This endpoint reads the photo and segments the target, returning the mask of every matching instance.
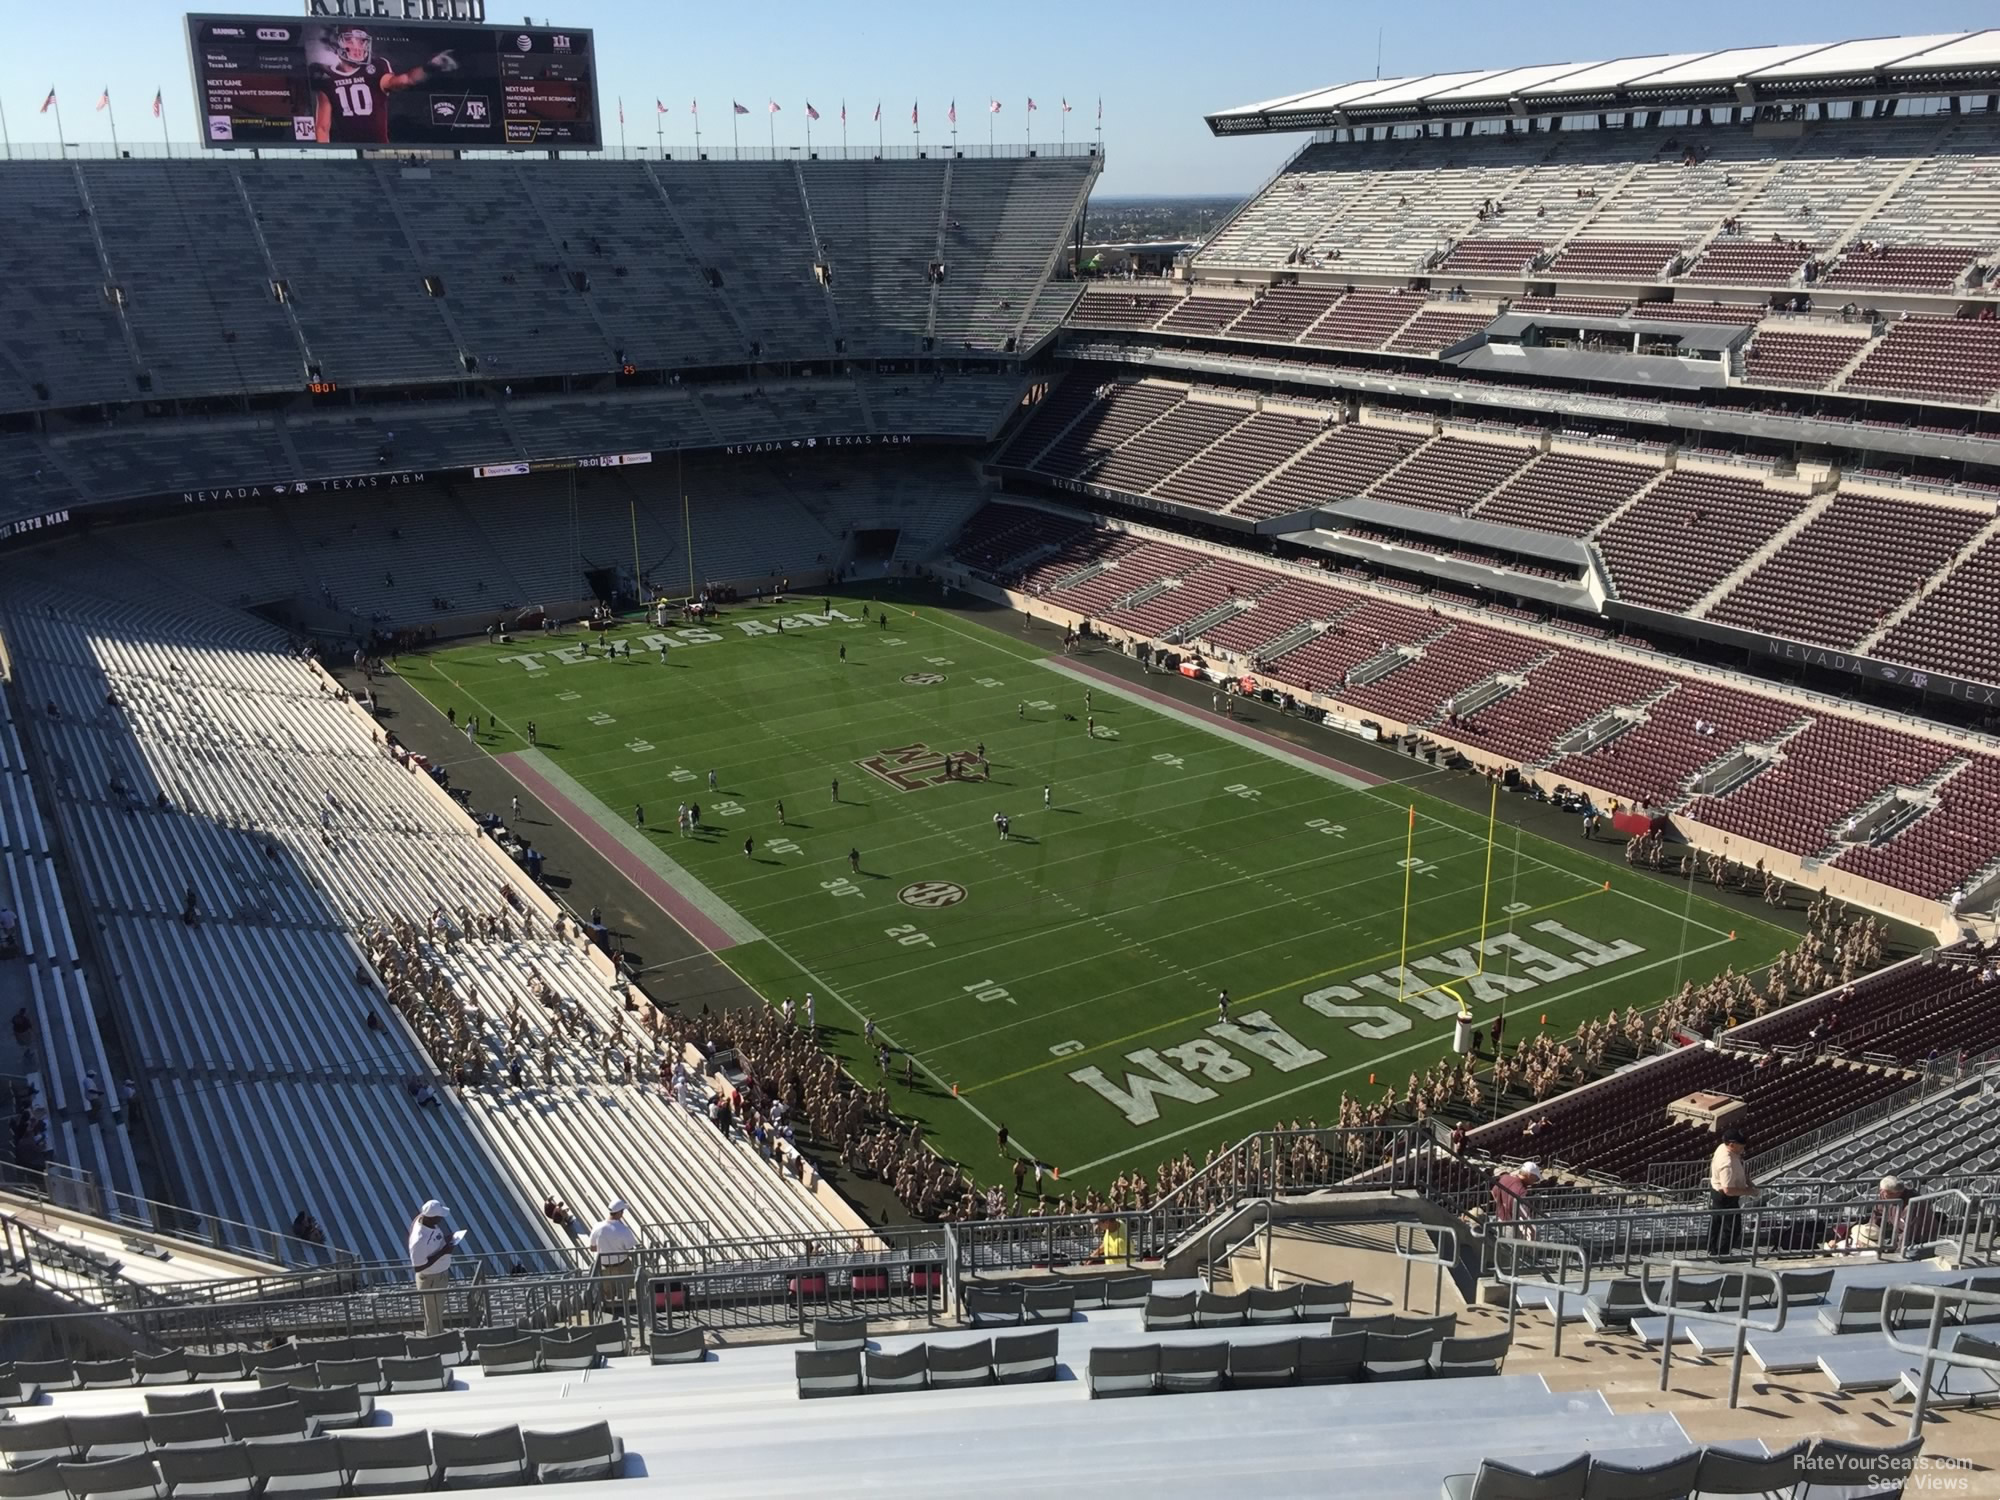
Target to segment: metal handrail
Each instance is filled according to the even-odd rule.
[[[1738,1404],[1742,1367],[1749,1331],[1778,1332],[1786,1325],[1787,1299],[1779,1274],[1762,1268],[1747,1267],[1725,1273],[1737,1277],[1738,1307],[1730,1314],[1679,1306],[1678,1298],[1681,1270],[1686,1269],[1712,1274],[1713,1266],[1675,1260],[1665,1262],[1668,1275],[1665,1304],[1655,1298],[1647,1272],[1654,1263],[1641,1264],[1639,1277],[1640,1297],[1649,1310],[1667,1319],[1662,1340],[1660,1390],[1669,1389],[1676,1320],[1718,1323],[1735,1328],[1728,1404],[1733,1410]],[[1755,1320],[1750,1313],[1752,1277],[1767,1279],[1774,1303],[1775,1321],[1767,1323]]]
[[[1433,1313],[1442,1313],[1442,1283],[1445,1270],[1456,1265],[1458,1258],[1458,1235],[1455,1227],[1430,1225],[1419,1222],[1401,1221],[1393,1225],[1395,1253],[1404,1264],[1402,1302],[1405,1309],[1410,1308],[1410,1285],[1412,1270],[1416,1264],[1430,1264],[1436,1266]],[[1421,1249],[1417,1242],[1420,1234],[1434,1242],[1428,1250]]]
[[[1919,1385],[1914,1397],[1909,1435],[1913,1438],[1921,1435],[1935,1364],[1941,1362],[1953,1368],[1981,1369],[2000,1379],[2000,1360],[1938,1347],[1947,1302],[1963,1306],[1983,1306],[2000,1308],[2000,1293],[1924,1284],[1906,1284],[1885,1291],[1879,1312],[1882,1330],[1890,1348],[1900,1353],[1915,1355],[1921,1360]],[[1907,1311],[1908,1300],[1923,1296],[1932,1299],[1923,1345],[1912,1345],[1897,1338],[1896,1318]]]
[[[1203,1263],[1207,1270],[1208,1289],[1212,1292],[1216,1289],[1215,1267],[1218,1262],[1214,1252],[1216,1238],[1227,1230],[1246,1210],[1253,1216],[1250,1231],[1231,1243],[1222,1255],[1224,1260],[1231,1258],[1243,1245],[1255,1239],[1259,1232],[1270,1232],[1273,1225],[1273,1201],[1266,1197],[1238,1207],[1235,1213],[1211,1229],[1204,1243]],[[1268,1252],[1264,1259],[1263,1285],[1268,1291],[1270,1258]]]
[[[1560,1358],[1566,1299],[1570,1295],[1588,1296],[1591,1283],[1591,1259],[1587,1246],[1568,1242],[1536,1240],[1522,1236],[1502,1236],[1493,1241],[1495,1277],[1508,1289],[1508,1332],[1511,1342],[1518,1321],[1520,1288],[1539,1289],[1553,1294],[1555,1326],[1552,1353]],[[1554,1281],[1520,1269],[1525,1252],[1527,1260],[1554,1258],[1564,1274],[1572,1261],[1580,1271],[1580,1280],[1573,1288],[1563,1273]]]

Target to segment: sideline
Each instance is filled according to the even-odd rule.
[[[539,750],[527,749],[495,755],[491,758],[569,826],[571,830],[706,949],[717,954],[735,945],[765,940],[756,927],[664,852],[643,832],[631,826]]]

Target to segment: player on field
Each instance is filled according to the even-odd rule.
[[[1226,988],[1221,988],[1217,996],[1217,1010],[1219,1022],[1226,1023],[1230,1021],[1230,998]]]
[[[834,779],[831,783],[831,802],[837,806],[840,800],[839,795],[839,783],[838,779]]]
[[[808,991],[805,996],[805,1005],[806,1027],[809,1034],[816,1037],[816,1025],[815,1002],[812,992]]]
[[[712,768],[707,774],[707,783],[712,794],[718,790],[718,781],[717,774]]]
[[[1094,715],[1086,717],[1087,736],[1094,737]]]
[[[744,845],[744,852],[746,859],[750,859],[754,858],[754,837],[746,837]]]
[[[645,821],[643,804],[635,804],[634,820],[636,825],[642,828],[645,826]]]
[[[851,873],[859,874],[860,855],[857,847],[851,847],[848,857]]]
[[[847,651],[844,643],[839,646],[838,657],[839,661],[844,664],[847,660]]]
[[[785,825],[784,803],[780,799],[776,804],[775,808],[777,821],[781,826]]]
[[[326,39],[333,62],[311,64],[308,80],[314,95],[314,139],[321,144],[387,145],[390,93],[419,86],[433,76],[457,72],[459,65],[450,49],[437,53],[426,62],[399,74],[387,59],[376,55],[371,34],[361,26],[345,25],[332,28]]]
[[[1043,797],[1045,810],[1048,810],[1051,806],[1052,790],[1050,786],[1045,784]]]

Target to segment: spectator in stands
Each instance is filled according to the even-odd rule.
[[[1747,1141],[1742,1129],[1733,1127],[1726,1131],[1712,1156],[1710,1172],[1710,1226],[1708,1250],[1711,1257],[1717,1258],[1734,1253],[1740,1243],[1742,1201],[1756,1190],[1748,1170],[1746,1155]]]
[[[1107,1217],[1098,1221],[1096,1226],[1100,1233],[1100,1243],[1096,1252],[1088,1258],[1088,1263],[1098,1263],[1110,1265],[1130,1264],[1130,1241],[1125,1221],[1120,1218]]]
[[[1526,1161],[1516,1171],[1499,1173],[1496,1177],[1490,1194],[1496,1224],[1509,1227],[1520,1236],[1532,1238],[1532,1230],[1525,1226],[1532,1217],[1529,1195],[1541,1180],[1542,1170],[1535,1161]]]
[[[314,1216],[306,1208],[301,1208],[292,1220],[291,1233],[295,1238],[314,1244],[324,1244],[324,1231]]]
[[[628,1206],[622,1198],[613,1200],[607,1205],[605,1218],[592,1231],[586,1242],[597,1257],[597,1268],[603,1300],[606,1308],[621,1308],[626,1300],[631,1284],[639,1243],[637,1233],[624,1221]]]
[[[15,1013],[10,1024],[16,1045],[25,1048],[31,1044],[35,1028],[34,1023],[29,1014],[27,1005],[23,1004]]]
[[[183,923],[192,927],[198,921],[198,898],[195,886],[191,882],[185,889],[182,916]]]
[[[421,1294],[422,1313],[425,1333],[434,1337],[443,1331],[445,1289],[449,1283],[452,1251],[459,1238],[446,1230],[444,1222],[450,1210],[438,1200],[432,1198],[423,1204],[409,1230],[408,1247],[415,1285]]]

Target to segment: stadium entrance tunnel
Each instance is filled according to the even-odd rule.
[[[875,562],[887,562],[894,556],[900,535],[899,530],[894,528],[858,529],[853,533],[854,549],[854,561],[862,563]]]

